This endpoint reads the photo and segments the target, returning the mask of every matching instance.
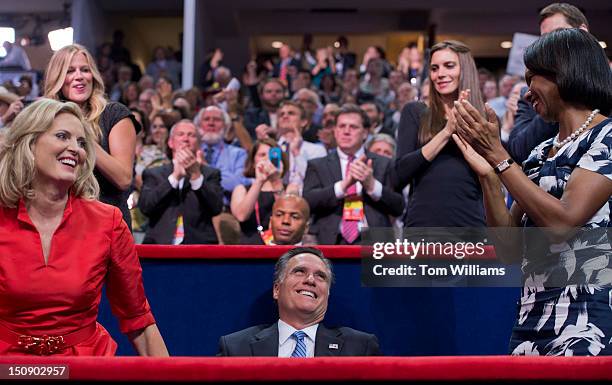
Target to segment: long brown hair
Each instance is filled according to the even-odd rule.
[[[468,46],[461,42],[452,40],[448,40],[435,44],[431,50],[429,60],[430,64],[434,53],[444,49],[450,49],[458,55],[460,70],[460,75],[459,84],[455,97],[458,98],[459,92],[470,88],[470,95],[467,100],[484,116],[485,111],[484,104],[479,84],[478,73],[475,63]],[[445,127],[447,121],[442,97],[431,82],[431,76],[428,80],[430,87],[429,108],[423,116],[421,120],[419,132],[419,141],[422,146],[429,141],[439,132]]]

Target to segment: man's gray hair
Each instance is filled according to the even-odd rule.
[[[168,136],[169,140],[174,134],[175,128],[181,125],[187,124],[193,126],[195,129],[196,136],[199,144],[200,142],[201,144],[201,135],[200,135],[198,127],[194,124],[194,122],[188,119],[181,119],[181,120],[175,123],[171,128]]]
[[[221,112],[224,123],[224,130],[223,134],[225,135],[228,129],[231,127],[232,121],[228,113],[219,107],[217,106],[208,106],[208,107],[201,109],[194,118],[193,122],[198,130],[199,130],[202,118],[205,112],[213,111],[217,111]]]
[[[315,92],[311,90],[306,88],[303,88],[297,91],[296,91],[292,98],[293,101],[298,101],[299,95],[302,94],[306,94],[313,103],[320,107],[322,106],[319,95]]]
[[[368,143],[367,147],[368,151],[369,151],[372,145],[376,142],[383,142],[388,144],[392,147],[393,151],[393,155],[395,158],[396,153],[396,149],[397,145],[395,139],[391,136],[387,134],[383,133],[380,133],[373,136],[372,137]]]
[[[332,267],[330,260],[326,258],[320,250],[312,247],[297,247],[290,250],[281,256],[278,260],[275,265],[273,279],[273,284],[279,283],[283,281],[287,273],[287,265],[290,259],[296,256],[303,254],[311,254],[319,257],[326,266],[329,272],[329,283],[331,287],[335,279]]]

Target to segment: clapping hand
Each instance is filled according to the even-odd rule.
[[[195,154],[187,148],[181,148],[174,154],[173,161],[174,169],[173,174],[177,180],[189,174],[191,180],[196,179],[201,175],[201,166],[206,163],[204,159],[202,151],[198,150]]]
[[[455,107],[451,108],[444,104],[445,111],[447,122],[444,128],[448,135],[451,135],[456,132],[456,118],[454,113]],[[469,89],[461,90],[459,94],[458,101],[468,100],[471,92],[470,88]]]
[[[494,111],[487,105],[485,105],[486,114],[486,118],[482,116],[476,108],[466,100],[455,102],[454,114],[456,121],[456,130],[460,137],[466,142],[479,154],[489,161],[491,156],[498,151],[503,149],[500,139],[499,132],[499,125],[497,117]]]
[[[350,166],[350,173],[353,179],[357,181],[361,182],[364,188],[368,193],[372,192],[374,188],[375,180],[373,174],[373,170],[372,159],[367,159],[364,153],[360,158],[353,161]]]

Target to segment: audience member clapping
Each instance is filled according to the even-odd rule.
[[[277,196],[284,192],[283,177],[289,167],[289,162],[286,154],[282,154],[278,166],[273,164],[269,156],[271,148],[279,150],[278,145],[273,139],[265,138],[255,142],[248,155],[245,165],[244,177],[253,178],[251,186],[240,184],[234,188],[231,199],[231,212],[240,223],[242,244],[268,244],[271,239],[271,233],[268,229],[272,207]]]

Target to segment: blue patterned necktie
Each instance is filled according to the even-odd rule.
[[[208,166],[212,166],[213,156],[214,149],[211,147],[207,145],[204,150],[205,154],[205,159],[207,163]]]
[[[292,354],[291,353],[291,357],[296,357],[301,358],[306,357],[307,350],[306,349],[306,345],[304,339],[306,335],[306,333],[302,331],[297,331],[292,334],[292,336],[297,342],[294,350]]]

